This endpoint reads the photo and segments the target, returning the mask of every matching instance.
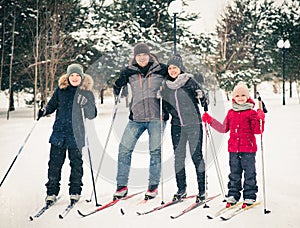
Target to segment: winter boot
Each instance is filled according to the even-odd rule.
[[[204,200],[208,197],[207,196],[206,192],[202,193],[199,193],[196,198],[196,203],[198,203],[202,201],[206,201]]]
[[[113,196],[113,200],[120,199],[126,196],[127,196],[128,191],[128,187],[126,186],[118,186],[116,191]]]
[[[177,193],[175,195],[174,193],[173,200],[174,201],[179,200],[183,198],[187,198],[185,197],[187,196],[186,189],[178,189]]]
[[[150,185],[148,188],[147,192],[145,193],[145,197],[144,199],[146,200],[155,198],[158,194],[158,185]]]
[[[46,203],[46,205],[50,205],[54,203],[56,200],[56,195],[47,195],[45,199]]]
[[[234,196],[229,196],[227,199],[227,201],[226,208],[232,207],[231,206],[236,204],[237,202],[237,201]]]
[[[80,198],[80,195],[78,194],[71,194],[70,197],[70,204],[72,205],[78,202]]]
[[[255,202],[255,200],[253,199],[245,199],[243,203],[242,208],[247,208],[245,207],[250,206],[254,204]]]

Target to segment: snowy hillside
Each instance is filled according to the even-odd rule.
[[[163,190],[164,196],[160,185],[158,197],[142,205],[143,193],[125,201],[120,201],[114,206],[85,218],[80,217],[77,212],[77,208],[86,213],[95,208],[94,200],[90,203],[84,202],[91,197],[92,187],[90,169],[88,165],[87,152],[84,152],[84,184],[81,200],[65,219],[61,220],[58,216],[65,208],[69,200],[68,192],[69,162],[67,158],[62,172],[61,193],[62,199],[41,217],[33,221],[29,221],[29,217],[43,206],[46,193],[45,184],[47,180],[47,165],[50,147],[48,142],[52,129],[54,116],[42,118],[36,125],[29,139],[0,189],[0,228],[89,227],[120,227],[124,228],[165,227],[179,228],[184,227],[250,227],[270,227],[274,228],[291,227],[300,227],[299,209],[300,205],[300,182],[298,176],[300,169],[299,143],[300,139],[300,105],[295,92],[293,98],[286,97],[286,106],[282,106],[282,94],[274,94],[270,83],[262,83],[258,88],[269,112],[266,115],[266,124],[263,139],[263,147],[265,171],[267,208],[273,212],[267,215],[263,213],[264,209],[262,189],[262,168],[260,140],[260,136],[257,137],[259,147],[257,155],[257,167],[259,191],[258,198],[260,205],[228,221],[222,221],[218,218],[211,220],[206,219],[206,215],[217,210],[224,204],[222,196],[208,203],[210,208],[200,207],[177,219],[171,219],[169,215],[175,215],[194,202],[192,198],[181,203],[148,215],[138,216],[136,212],[142,212],[160,205],[161,201],[168,202],[177,190],[173,171],[173,155],[170,134],[170,125],[166,127],[163,154],[163,171],[164,177]],[[32,108],[20,108],[10,114],[10,120],[6,120],[5,106],[0,107],[0,182],[18,152],[30,130],[34,125]],[[100,175],[96,185],[98,199],[98,203],[104,204],[110,201],[115,190],[116,163],[117,159],[118,144],[128,119],[128,111],[125,105],[125,100],[122,99],[103,163]],[[104,146],[112,118],[113,102],[112,98],[106,98],[103,105],[98,105],[99,115],[95,120],[89,122],[90,146],[94,164],[98,164],[101,157],[101,150]],[[147,186],[149,156],[147,150],[147,135],[142,135],[132,159],[132,170],[130,178],[129,194],[145,190]],[[227,178],[229,167],[228,163],[227,140],[228,135],[222,135],[212,130],[225,189],[227,191]],[[209,149],[207,162],[208,174],[208,195],[222,194],[215,166]],[[223,96],[218,94],[216,107],[211,106],[209,112],[222,121],[229,106],[229,102],[223,100]],[[195,172],[189,156],[187,156],[187,168],[188,194],[197,194]],[[4,99],[1,95],[0,104],[5,103]],[[121,208],[125,214],[121,214]]]

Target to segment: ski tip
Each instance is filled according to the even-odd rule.
[[[121,207],[120,211],[123,216],[125,213],[123,209]]]
[[[63,219],[63,217],[60,213],[59,215],[59,218],[62,219]]]
[[[34,220],[32,216],[29,216],[29,220],[32,221]]]
[[[208,220],[209,219],[213,219],[213,217],[209,215],[207,215]]]
[[[83,217],[85,217],[85,215],[79,210],[77,210],[78,214]]]
[[[227,221],[228,219],[224,217],[221,216],[220,218],[224,221]]]
[[[138,214],[136,215],[141,215],[143,214],[139,212],[135,212]]]

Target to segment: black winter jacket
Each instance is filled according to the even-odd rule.
[[[79,94],[84,96],[89,100],[83,108],[85,117],[85,118],[92,119],[97,116],[97,111],[95,103],[95,99],[92,91],[93,79],[89,75],[85,75],[85,77],[80,87],[74,87],[70,85],[67,76],[63,75],[59,80],[59,85],[56,89],[48,103],[46,107],[46,115],[52,113],[56,111],[56,116],[55,121],[53,127],[53,131],[49,140],[50,143],[55,145],[59,147],[70,148],[77,148],[81,149],[85,144],[85,130],[83,120],[81,107],[77,102],[77,98]]]
[[[199,104],[196,91],[197,89],[201,89],[204,96],[201,99],[201,105],[206,98],[204,92],[196,82],[191,78],[181,87],[176,89],[172,89],[167,86],[165,81],[163,84],[163,89],[162,93],[163,99],[163,109],[167,112],[172,116],[171,124],[174,125],[183,126],[195,124],[200,124],[202,121],[200,112],[198,104]]]

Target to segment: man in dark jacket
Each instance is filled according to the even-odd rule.
[[[161,120],[160,119],[161,112],[160,107],[160,102],[157,97],[157,93],[167,72],[165,65],[158,62],[156,58],[151,54],[148,46],[143,43],[138,43],[134,48],[134,57],[130,65],[121,71],[120,77],[116,81],[114,85],[114,93],[118,95],[122,87],[129,83],[132,91],[132,97],[130,105],[130,110],[129,121],[126,127],[119,145],[117,182],[117,189],[113,197],[116,198],[121,198],[126,196],[128,191],[128,179],[131,163],[131,155],[139,138],[146,129],[150,137],[149,138],[150,161],[148,190],[145,195],[146,199],[154,198],[158,193],[157,189],[160,180],[161,166],[161,121],[164,129],[167,115]]]

